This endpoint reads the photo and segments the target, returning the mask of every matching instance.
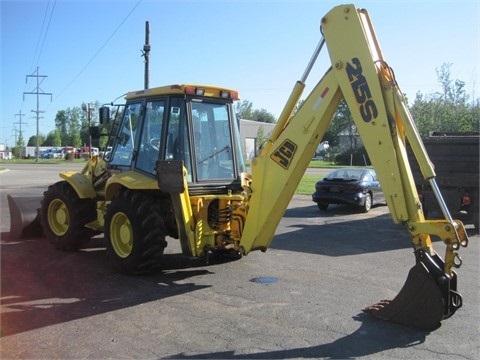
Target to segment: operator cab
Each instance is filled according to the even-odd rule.
[[[156,177],[156,160],[182,160],[188,172],[187,179],[190,187],[198,188],[239,183],[240,173],[245,171],[238,126],[233,110],[233,101],[238,99],[238,93],[231,90],[208,86],[174,85],[134,92],[127,94],[125,107],[112,144],[112,152],[109,159],[109,169],[122,172],[129,170],[139,171],[149,176]]]

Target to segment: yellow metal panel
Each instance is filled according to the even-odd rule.
[[[90,178],[83,174],[77,172],[71,171],[73,172],[62,172],[58,175],[63,179],[66,180],[73,188],[76,192],[80,199],[95,198],[96,194],[92,184]]]
[[[170,95],[180,94],[185,95],[185,88],[188,87],[200,88],[205,90],[204,96],[220,98],[220,91],[238,92],[232,89],[209,85],[197,84],[175,84],[171,85],[130,92],[124,97],[128,100],[138,98],[150,97]]]
[[[272,144],[262,152],[260,156],[252,161],[252,172],[251,195],[248,206],[248,220],[243,231],[240,246],[245,254],[252,250],[266,250],[270,243],[277,227],[312,157],[328,126],[341,98],[337,81],[332,71],[328,71],[305,100],[294,116],[288,121],[281,124],[281,128],[274,132],[276,139],[272,139]]]
[[[362,139],[382,186],[390,210],[394,216],[395,221],[407,221],[409,217],[401,172],[397,161],[398,149],[394,141],[398,141],[394,122],[394,114],[388,113],[384,101],[382,87],[380,83],[376,61],[382,62],[383,58],[373,29],[365,11],[357,11],[353,5],[346,5],[333,8],[322,20],[322,28],[336,77]]]
[[[124,186],[123,187],[134,190],[158,190],[158,184],[156,179],[150,177],[138,172],[132,171],[126,171],[128,172],[121,173],[111,177],[107,181],[106,185],[105,200],[111,200],[120,187]]]

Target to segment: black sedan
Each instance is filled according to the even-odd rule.
[[[384,196],[374,170],[369,168],[342,168],[334,171],[323,179],[318,181],[315,185],[315,191],[312,195],[312,199],[318,206],[319,210],[326,210],[330,204],[346,204],[355,205],[361,207],[363,212],[367,212],[371,209],[372,205],[381,202],[385,202]]]

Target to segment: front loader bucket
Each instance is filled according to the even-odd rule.
[[[10,216],[10,237],[13,239],[19,239],[23,237],[35,237],[42,236],[43,234],[38,208],[39,210],[43,196],[34,195],[32,196],[12,196],[7,194]]]
[[[450,316],[462,305],[461,295],[456,292],[456,274],[450,279],[438,271],[439,269],[434,260],[429,256],[422,252],[421,259],[427,258],[427,261],[433,261],[433,270],[428,262],[418,261],[416,265],[410,269],[406,282],[397,296],[392,300],[384,300],[376,304],[367,307],[361,310],[377,318],[424,330],[433,330],[439,327],[441,320]]]

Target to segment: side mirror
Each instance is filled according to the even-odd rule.
[[[89,132],[90,136],[94,139],[98,139],[102,136],[101,135],[100,131],[99,126],[93,126],[89,127]]]
[[[106,106],[104,106],[99,109],[99,120],[100,124],[108,124],[110,121],[110,108]]]

